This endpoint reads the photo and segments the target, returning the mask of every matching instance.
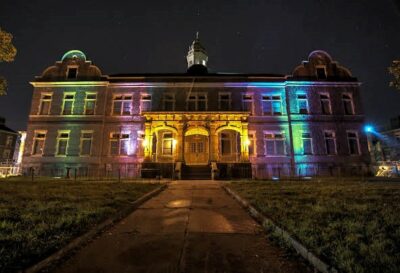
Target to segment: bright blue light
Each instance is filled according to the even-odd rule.
[[[364,131],[368,133],[373,132],[374,131],[374,127],[370,125],[365,125],[364,127]]]

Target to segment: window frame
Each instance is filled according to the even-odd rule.
[[[192,92],[187,95],[186,104],[186,110],[189,111],[207,111],[208,109],[208,94],[205,92]],[[204,110],[199,110],[199,102],[204,102],[205,108]],[[189,104],[190,102],[194,102],[195,108],[194,110],[190,110]],[[204,95],[204,99],[200,99],[199,97]],[[192,96],[196,97],[193,99],[189,98]]]
[[[78,78],[79,70],[79,66],[77,65],[69,65],[67,66],[66,75],[66,79],[69,80],[73,80]],[[70,69],[76,69],[75,77],[69,77]]]
[[[249,111],[250,113],[250,115],[252,115],[254,111],[253,112],[254,102],[254,95],[252,94],[248,94],[244,93],[243,95],[242,93],[242,110],[245,111]],[[246,110],[247,107],[245,107],[246,103],[250,103],[250,109]],[[249,97],[247,98],[244,97]],[[247,99],[249,98],[250,98],[251,99]]]
[[[161,152],[161,155],[164,156],[172,157],[174,153],[174,143],[173,145],[174,137],[173,132],[162,132]],[[172,148],[165,148],[165,142],[170,141],[171,147]],[[169,153],[165,153],[165,149],[171,150],[171,152]],[[171,137],[165,137],[165,135],[171,135]]]
[[[12,145],[14,138],[12,135],[6,135],[6,139],[4,147],[7,148],[11,148],[12,146]]]
[[[218,110],[221,111],[230,111],[232,106],[232,99],[231,92],[219,92],[218,95]],[[222,102],[226,102],[228,103],[227,106],[228,106],[227,109],[222,109]],[[220,98],[223,96],[228,96],[228,99],[224,99]]]
[[[32,144],[31,156],[43,156],[45,147],[47,134],[47,130],[34,130],[34,132]],[[40,154],[39,153],[35,153],[35,142],[39,140],[43,140],[42,150]],[[36,135],[44,135],[43,137],[39,137]]]
[[[52,103],[53,93],[43,92],[42,94],[41,92],[40,104],[39,102],[39,107],[37,115],[41,115],[46,116],[50,115],[51,111],[51,107]],[[44,101],[49,102],[48,113],[46,114],[42,114],[43,102],[46,102]],[[50,96],[50,99],[44,99],[45,96]]]
[[[175,111],[175,93],[163,93],[163,99],[162,97],[163,106],[163,110],[166,111]],[[172,101],[172,109],[167,109],[166,104],[167,102],[171,103]],[[171,98],[167,98],[167,96],[171,96]]]
[[[114,116],[128,116],[132,115],[133,101],[133,95],[131,94],[122,93],[120,94],[113,94],[112,104],[111,115]],[[115,113],[115,108],[116,110],[115,103],[119,101],[121,104],[119,112],[120,113]],[[124,111],[125,107],[125,103],[126,103],[130,104],[129,111],[129,113],[125,113]],[[116,99],[120,97],[122,98],[120,99]]]
[[[337,139],[336,134],[334,130],[324,130],[323,132],[324,136],[325,150],[326,155],[331,156],[333,156],[338,154],[337,145]],[[327,140],[329,139],[333,139],[334,147],[334,153],[328,153],[328,149]],[[327,137],[326,135],[327,133],[331,133],[332,135],[332,137]]]
[[[58,157],[66,157],[68,156],[68,152],[70,135],[70,130],[58,130],[57,132],[56,145],[55,156]],[[61,140],[66,140],[65,153],[66,154],[61,154],[59,153],[60,143]],[[62,137],[63,134],[68,134],[68,137]]]
[[[315,74],[317,79],[320,80],[326,80],[328,77],[326,65],[316,65],[315,68]],[[318,69],[323,69],[324,71],[324,77],[322,78],[320,77],[318,71],[320,70]]]
[[[283,106],[282,95],[280,94],[269,94],[267,95],[262,95],[262,112],[263,116],[282,116],[283,114]],[[265,112],[264,102],[270,102],[270,107],[271,111],[269,113]],[[274,112],[274,102],[279,102],[280,106],[280,112]],[[275,98],[279,96],[279,100]]]
[[[302,155],[314,155],[314,149],[313,140],[311,132],[307,131],[301,131],[302,147]],[[307,140],[311,141],[310,142],[311,153],[305,153],[304,144],[304,140],[308,139]],[[307,137],[303,136],[307,134],[310,135]]]
[[[287,156],[286,137],[285,132],[283,131],[263,131],[264,151],[264,156],[267,157],[283,157]],[[268,141],[271,142],[273,141],[274,149],[274,153],[272,154],[268,154],[267,149],[267,143]],[[278,154],[277,151],[277,140],[280,141],[282,141],[283,145],[283,154]],[[274,136],[271,138],[269,138],[274,140],[270,140],[266,138],[266,135],[270,135]],[[283,137],[281,138],[276,138],[276,135],[280,135]]]
[[[320,103],[321,109],[321,114],[324,115],[332,115],[333,112],[332,111],[331,99],[329,94],[327,93],[320,93],[319,96]],[[323,101],[326,101],[328,104],[328,111],[329,109],[328,113],[324,113]],[[326,98],[322,98],[322,96],[326,96]]]
[[[61,112],[61,114],[59,115],[65,116],[69,116],[74,115],[75,100],[76,96],[76,92],[64,92],[63,97]],[[71,113],[69,114],[64,114],[65,106],[65,105],[68,100],[68,102],[70,101],[72,102],[71,109]],[[65,97],[73,95],[73,99],[68,99]]]
[[[140,98],[140,113],[144,112],[148,112],[152,110],[152,94],[146,93],[141,93]],[[148,108],[147,110],[143,110],[144,106],[144,103],[150,104],[146,107]]]
[[[309,105],[308,101],[308,97],[307,94],[303,93],[299,93],[297,94],[296,95],[296,100],[298,112],[298,114],[305,115],[311,114],[310,113]],[[300,106],[300,102],[305,102],[306,108],[306,112],[304,113],[301,112]],[[299,98],[299,96],[302,96],[302,97],[302,98]],[[303,96],[306,97],[304,99]]]
[[[113,131],[115,132],[110,132],[109,137],[109,156],[115,156],[122,157],[126,157],[130,155],[129,144],[131,140],[131,134],[132,133],[124,131],[118,132]],[[112,154],[112,142],[116,142],[115,141],[117,142],[118,153],[116,154]],[[128,146],[126,150],[126,154],[122,154],[121,152],[123,149],[123,143],[126,143],[124,142],[128,142],[127,146]],[[116,138],[112,136],[117,135],[119,136]],[[129,137],[125,138],[127,137],[123,137],[127,135]]]
[[[344,115],[350,115],[348,116],[355,115],[355,110],[353,96],[351,93],[342,93],[342,103],[343,111]],[[351,113],[346,113],[346,102],[351,104],[349,104],[351,107]],[[344,96],[348,96],[350,98],[344,98]]]
[[[84,115],[94,115],[96,114],[97,100],[97,92],[86,92],[85,96],[84,105],[84,112],[83,110]],[[87,111],[87,102],[92,102],[90,101],[94,101],[93,114],[88,114]],[[88,99],[88,96],[90,96],[93,95],[96,97],[93,99]]]
[[[88,157],[92,156],[93,142],[93,135],[94,131],[92,130],[83,130],[81,131],[80,140],[80,150],[79,155],[82,157]],[[86,140],[90,140],[90,149],[88,154],[84,154],[82,153],[83,149],[83,142]],[[91,134],[91,137],[89,138],[84,136],[84,134]]]
[[[360,145],[359,136],[358,132],[354,130],[347,130],[346,133],[348,147],[349,155],[353,156],[357,156],[361,155]],[[350,143],[350,139],[352,139],[356,141],[357,147],[357,153],[351,153]],[[356,136],[354,137],[349,137],[349,134],[353,134]]]

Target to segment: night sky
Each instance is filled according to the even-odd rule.
[[[209,67],[214,72],[261,73],[290,74],[294,68],[304,60],[312,50],[321,49],[326,51],[341,64],[349,68],[362,83],[363,100],[367,121],[375,123],[388,123],[389,118],[400,114],[400,92],[389,87],[390,76],[386,71],[393,59],[400,59],[400,3],[395,0],[327,0],[259,1],[255,0],[229,1],[206,0],[142,1],[53,1],[0,0],[0,27],[14,35],[14,44],[19,51],[14,63],[0,63],[0,75],[7,77],[9,84],[8,95],[0,97],[0,115],[6,117],[8,126],[19,131],[26,128],[33,87],[29,83],[46,68],[61,58],[64,53],[71,49],[80,49],[102,70],[103,74],[157,72],[186,72],[185,54],[197,31],[209,55]]]

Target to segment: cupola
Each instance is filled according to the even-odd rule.
[[[194,40],[189,48],[187,55],[187,61],[188,69],[187,67],[188,73],[207,73],[207,67],[208,57],[207,53],[205,49],[201,44],[199,38],[199,34],[197,31],[195,40]]]

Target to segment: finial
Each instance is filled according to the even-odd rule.
[[[196,38],[198,41],[199,37],[199,31],[197,31],[196,34]]]

